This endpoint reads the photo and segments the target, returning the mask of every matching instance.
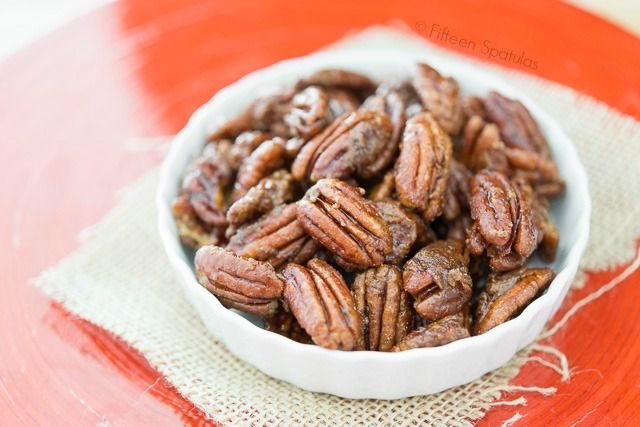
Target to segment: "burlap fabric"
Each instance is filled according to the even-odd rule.
[[[152,171],[123,192],[116,207],[98,224],[82,233],[83,244],[78,250],[41,275],[35,282],[41,289],[72,312],[116,334],[141,352],[183,395],[215,420],[228,425],[415,425],[420,424],[466,426],[481,418],[492,405],[525,405],[525,393],[552,394],[556,388],[540,388],[533,384],[519,386],[508,384],[525,362],[538,362],[556,370],[565,381],[569,375],[565,357],[551,347],[535,344],[516,355],[508,364],[472,383],[434,395],[393,401],[351,400],[303,391],[283,382],[272,379],[236,358],[208,334],[204,326],[183,296],[165,256],[156,231],[154,197],[158,171]],[[591,240],[582,263],[583,269],[600,270],[615,266],[634,258],[634,240],[640,233],[640,199],[628,196],[630,189],[640,189],[640,123],[613,111],[605,105],[565,87],[520,73],[466,59],[474,67],[488,68],[528,94],[559,121],[576,145],[589,174],[593,208]],[[357,50],[387,48],[436,52],[440,55],[451,55],[405,33],[383,28],[374,28],[350,37],[329,48]],[[535,355],[540,351],[552,354],[557,364]],[[520,417],[515,411],[510,423]]]

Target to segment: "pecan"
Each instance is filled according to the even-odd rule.
[[[534,208],[535,220],[541,235],[539,238],[540,242],[539,248],[539,253],[542,259],[547,262],[554,262],[559,244],[560,235],[557,228],[551,221],[549,214],[549,201],[544,197],[538,195],[535,199]]]
[[[283,121],[284,115],[291,109],[291,100],[295,92],[291,90],[285,90],[284,92],[259,98],[250,104],[241,115],[221,125],[208,136],[208,141],[212,141],[222,138],[235,138],[243,132],[250,130],[256,130],[265,131],[274,136],[288,137],[288,128]]]
[[[560,195],[564,190],[564,182],[559,174],[558,168],[554,161],[546,158],[535,152],[517,148],[512,148],[506,147],[505,153],[512,170],[512,175],[525,181],[535,188],[537,194],[548,197],[554,197]]]
[[[424,211],[425,220],[431,220],[441,214],[443,208],[449,174],[449,165],[452,153],[452,142],[429,113],[421,113],[408,120],[404,132],[400,153],[396,165],[396,191],[400,201],[404,206]]]
[[[436,321],[420,327],[406,335],[402,341],[393,347],[392,352],[404,351],[417,348],[435,347],[444,345],[470,336],[469,329],[469,317],[466,311],[464,310],[460,312],[446,316]]]
[[[509,172],[509,166],[505,150],[505,146],[500,137],[499,128],[494,124],[487,124],[480,116],[472,116],[466,124],[464,128],[463,137],[463,144],[460,156],[461,161],[471,170],[475,172],[485,169],[489,169],[501,172],[505,174]]]
[[[313,85],[325,88],[340,89],[351,91],[362,96],[371,92],[375,88],[375,84],[366,76],[346,70],[338,69],[323,69],[315,72],[306,78],[299,81],[296,86],[298,89]]]
[[[298,219],[308,234],[336,255],[337,261],[346,268],[352,269],[365,268],[382,264],[385,256],[392,250],[392,237],[388,226],[383,220],[375,207],[374,203],[364,198],[362,192],[346,183],[335,179],[322,179],[307,191],[303,199],[297,202],[297,213]]]
[[[320,246],[307,235],[297,219],[297,210],[294,203],[276,208],[253,223],[240,228],[230,239],[227,248],[240,256],[268,262],[277,269],[287,262],[303,263],[312,258]]]
[[[284,165],[286,149],[285,147],[286,143],[282,138],[276,137],[262,143],[252,152],[250,156],[243,161],[238,172],[234,188],[232,197],[234,201],[239,199],[252,187],[256,185],[259,181]]]
[[[265,319],[264,325],[265,329],[304,344],[309,344],[313,342],[309,336],[299,324],[290,312],[280,309],[276,314]]]
[[[320,88],[315,86],[310,86],[295,95],[292,102],[292,108],[284,117],[284,121],[290,128],[290,134],[307,139],[311,138],[320,132],[332,119],[331,111],[329,107],[329,98],[326,92]]]
[[[467,242],[470,251],[475,255],[480,255],[487,246],[492,268],[498,271],[506,271],[520,266],[524,261],[536,248],[539,242],[539,230],[535,220],[533,209],[533,196],[531,188],[518,182],[514,184],[501,173],[490,171],[482,171],[474,176],[471,181],[471,216],[474,222]]]
[[[382,180],[372,188],[368,198],[373,201],[380,201],[388,199],[392,199],[395,191],[395,173],[392,171],[388,171],[384,176]]]
[[[484,101],[484,107],[486,118],[490,121],[497,124],[500,129],[501,138],[508,147],[524,149],[535,152],[548,159],[549,153],[548,144],[530,113],[520,101],[509,99],[492,90]]]
[[[293,191],[293,179],[287,170],[279,170],[267,177],[260,180],[258,184],[250,189],[239,199],[232,204],[229,208],[226,215],[229,225],[237,226],[270,211],[270,210],[279,205],[283,204],[292,200],[294,196]]]
[[[237,136],[232,147],[230,149],[228,164],[234,170],[238,170],[244,159],[250,156],[253,151],[263,142],[269,139],[269,135],[267,133],[260,131],[246,131]]]
[[[392,250],[385,257],[385,262],[389,264],[400,265],[408,255],[417,238],[417,226],[416,222],[403,208],[398,202],[392,201],[380,201],[375,203],[379,213],[383,220],[388,225],[392,238]]]
[[[367,168],[376,160],[387,144],[391,134],[391,124],[389,119],[385,114],[371,111],[360,111],[339,117],[321,133],[314,138],[303,147],[294,161],[291,170],[295,179],[300,180],[308,179],[313,182],[323,178],[333,178],[346,179],[355,174],[359,175],[366,174]]]
[[[362,320],[363,334],[358,346],[358,350],[390,351],[392,347],[401,341],[410,330],[413,319],[410,297],[402,288],[402,274],[398,266],[382,265],[357,274],[351,290],[355,300],[356,308]]]
[[[454,135],[458,133],[464,121],[464,115],[462,102],[459,96],[459,88],[457,82],[451,77],[446,78],[440,75],[437,71],[426,64],[418,64],[415,69],[412,82],[416,92],[417,92],[425,109],[431,113],[447,134]]]
[[[463,108],[465,115],[469,118],[475,116],[479,116],[480,118],[484,118],[485,114],[483,101],[481,98],[474,96],[469,96],[464,99],[463,104]]]
[[[225,203],[225,192],[232,180],[233,172],[228,165],[228,158],[231,144],[227,139],[207,144],[201,154],[188,167],[182,182],[181,192],[187,195],[192,208],[200,221],[209,227],[225,228],[227,224],[224,213]]]
[[[210,245],[199,248],[195,255],[195,261],[196,273],[199,283],[212,293],[217,296],[222,304],[245,312],[263,316],[274,314],[278,306],[278,300],[282,295],[284,284],[271,265],[265,262],[242,258],[222,248]]]
[[[285,145],[286,156],[288,160],[294,159],[298,154],[302,148],[307,142],[305,139],[298,137],[294,137],[289,139],[288,139]]]
[[[315,343],[325,348],[347,350],[353,350],[361,340],[362,328],[360,318],[356,309],[354,300],[345,281],[338,271],[325,262],[319,259],[313,259],[307,263],[307,267],[292,263],[285,266],[282,272],[285,281],[284,298],[297,321],[311,337]]]
[[[479,296],[476,317],[475,335],[482,334],[513,317],[519,313],[549,285],[555,276],[550,268],[521,268],[507,273],[493,273],[489,275],[484,291]]]
[[[405,264],[403,278],[405,291],[414,296],[415,300],[414,306],[418,314],[427,320],[434,321],[451,314],[458,312],[470,300],[472,288],[472,282],[468,272],[468,257],[463,250],[463,245],[460,241],[442,240],[431,244],[421,250]]]
[[[447,221],[453,221],[465,213],[469,210],[469,199],[470,195],[469,186],[469,182],[472,176],[471,172],[461,163],[452,158],[450,165],[450,173],[444,207],[442,215],[443,219]]]
[[[404,100],[396,90],[388,90],[382,95],[376,95],[368,98],[362,105],[361,110],[377,111],[388,115],[392,125],[392,133],[381,153],[360,175],[363,179],[369,179],[379,175],[391,163],[397,152],[400,139],[405,123],[406,118],[405,113],[406,106]]]
[[[192,249],[196,249],[201,246],[209,244],[217,244],[220,240],[219,232],[217,234],[215,229],[212,230],[199,220],[188,199],[188,195],[184,194],[173,201],[172,208],[172,212],[175,219],[178,232],[181,242]]]

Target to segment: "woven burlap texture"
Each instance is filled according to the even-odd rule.
[[[351,400],[303,391],[283,382],[272,379],[236,358],[207,333],[206,329],[184,297],[169,266],[157,234],[155,222],[154,194],[157,183],[157,171],[152,171],[122,193],[115,208],[99,223],[81,234],[82,243],[79,249],[36,279],[37,286],[72,312],[112,332],[140,351],[183,395],[215,420],[228,425],[415,425],[420,424],[466,426],[481,418],[492,405],[518,405],[526,402],[525,397],[503,396],[505,392],[523,392],[553,393],[555,388],[521,387],[508,384],[525,362],[546,360],[531,355],[531,351],[545,351],[558,357],[559,365],[545,363],[566,377],[568,372],[565,359],[551,348],[536,344],[520,352],[505,366],[472,383],[434,395],[390,401]],[[640,188],[640,123],[615,112],[603,104],[569,89],[523,74],[465,59],[473,66],[488,68],[528,94],[559,121],[576,145],[589,174],[593,208],[591,240],[582,264],[585,269],[598,270],[618,265],[634,256],[634,238],[640,234],[640,221],[633,221],[640,213],[640,203],[637,197],[629,197],[629,190]],[[341,41],[330,49],[372,49],[421,50],[449,56],[420,39],[401,32],[383,28],[373,28]]]

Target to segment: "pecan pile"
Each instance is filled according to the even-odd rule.
[[[555,276],[550,268],[528,268],[525,263],[536,253],[548,263],[555,258],[560,236],[549,215],[550,199],[561,195],[565,186],[542,133],[524,104],[493,91],[483,98],[461,96],[457,81],[424,64],[417,64],[408,79],[374,82],[360,74],[338,69],[320,70],[274,95],[255,100],[244,113],[212,132],[201,154],[187,167],[173,210],[178,232],[184,245],[194,250],[197,280],[227,307],[262,317],[266,329],[294,340],[339,350],[399,351],[440,345],[488,331],[516,316],[546,289]]]

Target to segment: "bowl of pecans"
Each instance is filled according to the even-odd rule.
[[[162,167],[157,199],[160,234],[169,259],[187,296],[212,334],[234,354],[271,376],[308,390],[354,398],[392,399],[432,393],[473,380],[507,362],[520,349],[533,341],[560,305],[576,273],[588,237],[590,205],[586,175],[573,145],[554,120],[524,95],[495,77],[456,61],[433,56],[383,51],[357,54],[323,53],[286,61],[250,74],[220,91],[195,113],[176,137]]]

